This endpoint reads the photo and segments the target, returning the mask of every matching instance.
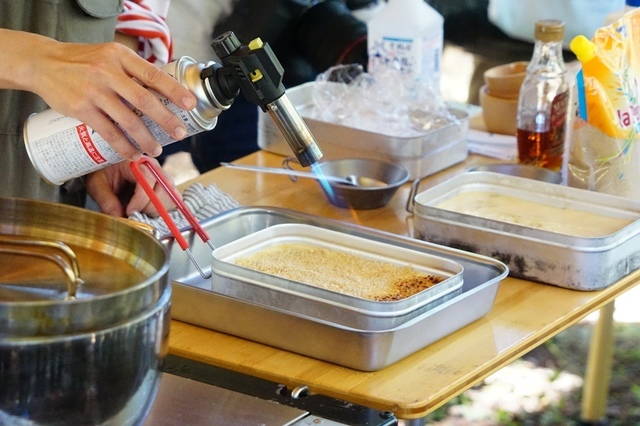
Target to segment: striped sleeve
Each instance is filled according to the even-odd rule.
[[[173,44],[170,31],[164,17],[154,11],[150,6],[146,0],[124,0],[124,12],[119,16],[116,26],[116,31],[125,34],[138,37],[138,54],[146,60],[159,66],[165,65],[172,60],[173,48]]]

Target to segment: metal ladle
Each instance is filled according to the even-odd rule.
[[[256,166],[244,165],[221,162],[220,164],[225,167],[246,170],[293,176],[310,178],[325,181],[332,182],[359,187],[385,187],[389,184],[376,179],[354,175],[348,175],[344,177],[332,176],[281,168],[277,168]]]

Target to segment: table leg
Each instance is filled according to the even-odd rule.
[[[599,312],[599,317],[592,334],[585,375],[581,412],[581,421],[586,422],[599,422],[605,417],[607,404],[615,339],[614,332],[614,322],[613,317],[615,300],[603,306]]]

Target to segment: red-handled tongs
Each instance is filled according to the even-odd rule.
[[[212,276],[211,272],[205,273],[196,260],[191,251],[188,243],[181,233],[177,226],[147,180],[142,173],[139,166],[146,166],[153,175],[156,180],[168,194],[174,204],[203,242],[207,243],[212,250],[215,248],[208,234],[195,217],[189,210],[171,184],[165,180],[164,176],[148,158],[143,157],[137,162],[131,162],[130,167],[138,182],[143,188],[169,228],[173,236],[180,246],[187,254],[203,278],[208,279]]]

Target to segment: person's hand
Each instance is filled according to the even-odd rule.
[[[131,105],[155,122],[177,141],[186,137],[186,128],[179,118],[166,108],[148,88],[154,89],[183,109],[190,110],[196,105],[195,96],[172,77],[154,65],[139,57],[136,53],[119,43],[87,44],[64,43],[33,34],[0,29],[0,42],[7,48],[2,56],[9,62],[5,67],[6,73],[0,70],[0,88],[28,90],[42,97],[49,106],[60,113],[80,120],[97,132],[125,159],[138,160],[141,154],[114,122],[118,123],[135,141],[143,152],[153,156],[159,155],[162,149],[140,118],[124,101]]]
[[[138,183],[130,168],[129,161],[124,161],[87,175],[85,182],[87,192],[97,204],[102,212],[115,217],[131,216],[135,212],[141,212],[153,217],[160,215],[142,187]],[[158,196],[167,210],[175,208],[167,193],[155,179],[146,167],[141,167],[140,170],[153,187],[155,192]],[[155,159],[149,159],[157,164],[157,169],[164,175],[166,180],[175,186],[173,179],[161,168]]]

